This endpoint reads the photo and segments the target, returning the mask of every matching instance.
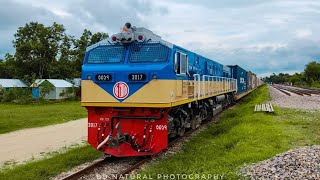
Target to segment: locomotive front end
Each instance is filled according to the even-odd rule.
[[[136,156],[155,155],[168,147],[168,138],[173,138],[177,136],[183,136],[187,129],[195,129],[200,126],[201,122],[214,116],[233,102],[235,92],[237,92],[237,80],[230,77],[230,68],[178,46],[165,41],[159,36],[144,28],[136,28],[127,23],[122,32],[114,35],[107,39],[87,48],[82,69],[82,90],[81,97],[82,105],[88,109],[88,141],[92,146],[105,153],[115,156]]]
[[[168,141],[168,129],[167,125],[169,106],[171,101],[170,96],[172,84],[168,79],[172,71],[169,59],[173,56],[170,44],[162,41],[160,37],[143,28],[137,28],[126,25],[123,32],[112,36],[108,39],[87,48],[84,63],[82,67],[82,105],[86,107],[88,111],[88,142],[95,148],[107,154],[120,157],[123,156],[140,156],[157,154],[167,147]]]

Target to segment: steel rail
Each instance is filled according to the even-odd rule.
[[[274,86],[271,86],[283,93],[289,96],[291,96],[291,94],[281,89],[276,86],[272,85]]]
[[[76,173],[71,174],[66,177],[62,178],[62,180],[74,180],[78,179],[83,176],[83,175],[92,171],[96,168],[101,166],[105,164],[107,162],[112,162],[114,159],[115,158],[111,156],[107,156],[102,159],[95,162],[87,166],[80,170],[75,172]]]
[[[283,90],[284,90],[297,94],[302,96],[305,95],[311,96],[311,93],[307,92],[308,91],[300,90],[296,89],[289,86],[277,85],[274,86],[277,87]]]

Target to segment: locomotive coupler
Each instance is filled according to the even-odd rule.
[[[117,149],[121,143],[127,142],[128,144],[130,136],[130,135],[126,133],[122,134],[120,136],[110,137],[108,143],[108,147],[113,149]]]

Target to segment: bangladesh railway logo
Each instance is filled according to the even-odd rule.
[[[119,99],[124,99],[128,96],[129,92],[129,88],[127,84],[125,82],[119,81],[121,82],[117,82],[114,86],[113,89],[113,93],[116,98]]]

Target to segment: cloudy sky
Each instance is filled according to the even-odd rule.
[[[101,31],[111,34],[117,33],[124,23],[128,21],[138,27],[142,26],[148,28],[168,41],[186,48],[224,64],[238,64],[246,69],[250,69],[261,76],[268,75],[272,73],[286,72],[290,73],[302,71],[305,64],[312,60],[320,60],[320,0],[298,0],[226,0],[222,1],[202,0],[156,0],[152,1],[142,0],[89,0],[0,0],[0,59],[8,52],[13,54],[14,50],[12,46],[13,35],[19,27],[31,21],[37,21],[46,25],[56,22],[64,25],[68,34],[79,37],[85,28],[94,32]]]

